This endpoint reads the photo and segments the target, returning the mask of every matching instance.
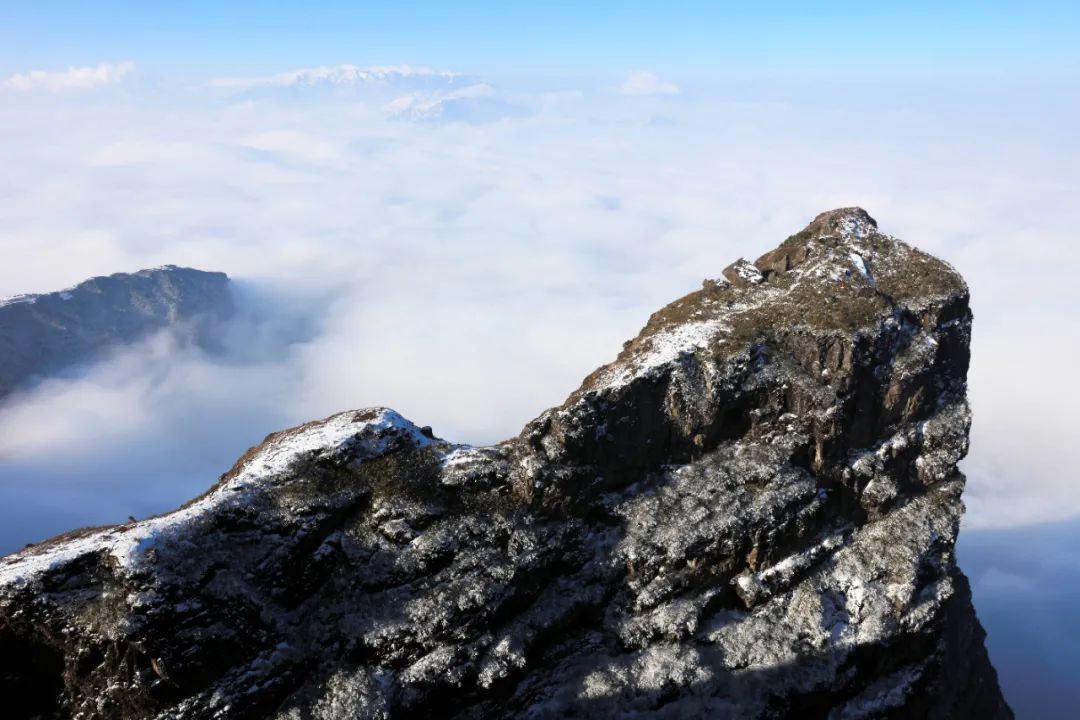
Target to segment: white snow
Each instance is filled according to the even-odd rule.
[[[443,467],[454,467],[466,465],[479,459],[483,459],[483,455],[474,447],[467,445],[459,445],[450,452],[445,455],[442,461]]]
[[[759,284],[764,281],[764,277],[758,268],[748,261],[744,259],[740,259],[731,267],[740,278],[752,284]]]
[[[826,555],[832,553],[845,544],[846,527],[841,529],[825,537],[818,543],[786,557],[753,576],[740,576],[739,585],[745,591],[753,589],[759,593],[764,591],[770,595],[783,589],[793,581],[795,575],[811,567]]]
[[[4,298],[0,298],[0,307],[19,304],[35,304],[40,295],[28,294],[20,294]]]
[[[849,253],[849,257],[858,272],[869,282],[873,285],[874,281],[869,271],[863,256],[857,252],[853,251]]]
[[[30,548],[0,560],[0,586],[27,582],[51,568],[91,553],[108,553],[122,569],[133,569],[148,550],[167,534],[214,509],[227,504],[244,505],[249,499],[246,492],[266,484],[267,479],[287,473],[296,461],[316,453],[327,454],[348,450],[357,462],[373,458],[385,452],[392,441],[405,437],[418,446],[427,446],[432,442],[414,425],[392,410],[384,408],[345,412],[318,423],[284,432],[249,460],[236,475],[197,502],[175,512],[140,522],[128,527],[117,527],[91,533],[83,537],[40,548]]]
[[[727,324],[720,320],[704,321],[680,324],[650,337],[648,350],[632,359],[619,374],[610,379],[604,386],[612,387],[626,384],[634,378],[646,374],[651,369],[662,366],[678,359],[682,354],[706,347],[719,334],[729,329]]]
[[[851,215],[843,219],[841,223],[841,230],[844,236],[859,239],[866,239],[872,233],[876,231],[876,227],[866,219],[862,217]]]

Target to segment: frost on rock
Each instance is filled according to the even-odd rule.
[[[325,458],[344,459],[357,463],[378,456],[402,441],[421,448],[431,442],[418,429],[395,412],[386,408],[344,413],[296,429],[276,434],[235,468],[230,476],[208,494],[176,512],[130,525],[106,529],[63,543],[48,543],[0,560],[0,584],[18,585],[31,582],[50,570],[61,570],[65,564],[93,553],[119,571],[130,571],[159,543],[191,531],[213,513],[248,507],[253,501],[249,493],[258,492],[263,484],[291,471],[302,463]],[[187,538],[177,537],[178,542],[187,543]]]
[[[827,212],[753,263],[741,260],[698,290],[656,312],[613,362],[597,370],[560,406],[542,413],[511,440],[487,448],[450,443],[385,408],[349,412],[267,437],[204,495],[175,512],[141,522],[72,533],[0,560],[0,690],[14,700],[9,717],[314,719],[424,717],[1009,718],[954,553],[964,479],[956,468],[967,449],[966,377],[971,324],[967,288],[953,268],[884,234],[862,209]]]
[[[761,272],[755,265],[744,259],[740,259],[724,270],[724,278],[733,285],[737,286],[756,285],[764,282],[764,277]]]

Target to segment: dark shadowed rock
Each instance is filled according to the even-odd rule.
[[[955,466],[966,452],[970,415],[965,397],[971,317],[965,283],[948,265],[880,233],[865,211],[849,209],[826,213],[751,267],[746,263],[654,314],[614,362],[593,372],[562,406],[544,412],[513,439],[489,448],[453,444],[383,408],[349,412],[267,437],[202,497],[170,515],[123,526],[74,532],[0,561],[0,691],[14,717],[305,718],[434,717],[1009,718],[954,553],[964,479]]]
[[[231,314],[233,307],[226,274],[171,266],[93,278],[64,291],[0,299],[0,399],[16,388],[99,359],[118,346],[138,340],[159,329],[210,317],[221,319]]]

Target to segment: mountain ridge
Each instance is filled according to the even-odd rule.
[[[967,287],[955,269],[881,232],[865,210],[846,208],[824,214],[753,264],[740,259],[697,291],[660,309],[612,362],[589,375],[562,405],[543,412],[509,440],[486,448],[452,443],[384,408],[350,411],[271,435],[241,458],[208,492],[178,510],[146,521],[71,534],[0,560],[0,657],[30,657],[30,662],[0,664],[0,688],[26,692],[21,716],[252,718],[594,716],[1009,718],[955,554],[964,479],[955,466],[967,451],[966,378],[971,321]]]
[[[60,291],[17,295],[0,299],[0,398],[40,380],[101,359],[114,348],[140,339],[157,330],[206,318],[225,319],[235,311],[227,274],[170,265],[133,272],[94,277]]]

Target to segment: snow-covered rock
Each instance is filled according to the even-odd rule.
[[[595,371],[561,406],[544,412],[513,439],[484,449],[453,444],[383,408],[350,412],[268,437],[205,495],[170,515],[118,527],[76,531],[0,560],[0,687],[10,717],[205,718],[575,717],[860,718],[1009,718],[954,552],[964,479],[955,466],[967,449],[966,377],[971,319],[966,285],[951,267],[879,232],[865,211],[847,208],[824,214],[772,252],[660,310],[612,363]]]

